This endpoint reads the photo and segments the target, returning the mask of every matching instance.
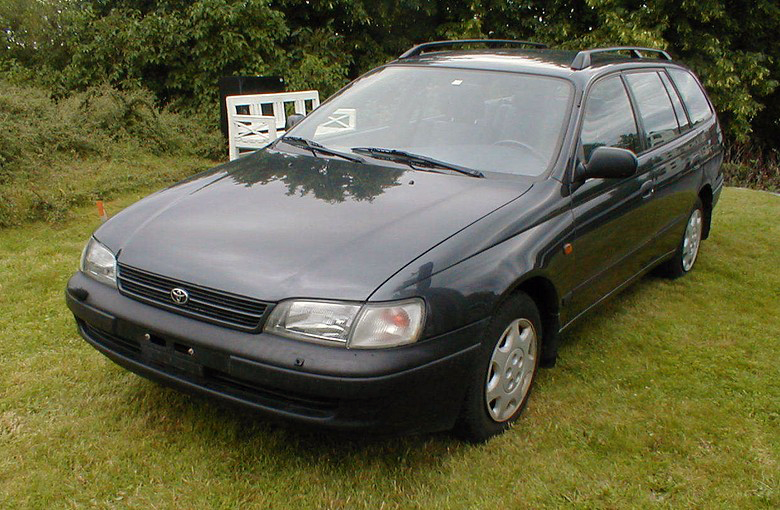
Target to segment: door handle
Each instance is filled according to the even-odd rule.
[[[640,192],[643,199],[646,199],[653,195],[654,191],[654,184],[655,184],[653,180],[650,180],[643,183],[640,188]]]

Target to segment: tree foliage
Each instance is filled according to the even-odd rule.
[[[774,147],[780,145],[780,45],[776,44],[780,27],[780,5],[774,0],[631,1],[627,0],[221,0],[0,0],[0,19],[6,44],[0,46],[0,63],[8,80],[33,81],[54,90],[59,97],[105,82],[121,88],[143,87],[151,90],[158,102],[187,112],[215,109],[218,78],[236,74],[283,76],[291,88],[317,88],[326,96],[359,74],[398,55],[415,43],[441,38],[476,37],[531,39],[566,48],[630,44],[664,48],[694,69],[703,80],[733,141],[755,140]]]

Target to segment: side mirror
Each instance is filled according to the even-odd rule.
[[[292,114],[286,117],[285,131],[289,130],[298,123],[304,118],[304,115],[295,113],[297,114]]]
[[[575,181],[584,181],[590,178],[622,178],[634,176],[638,167],[638,161],[636,155],[632,152],[628,150],[614,147],[596,147],[591,153],[587,165],[578,165],[575,177]]]

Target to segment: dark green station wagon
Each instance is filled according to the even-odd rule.
[[[524,409],[539,367],[555,364],[560,334],[590,310],[655,267],[676,278],[692,271],[722,187],[723,139],[714,110],[695,74],[660,50],[630,47],[560,51],[521,41],[448,41],[423,44],[354,81],[304,118],[290,117],[287,132],[261,150],[193,177],[139,201],[98,228],[84,250],[80,269],[67,284],[66,299],[84,339],[119,365],[162,383],[255,410],[267,417],[332,429],[407,432],[456,429],[471,440],[484,440],[506,429]],[[333,116],[351,119],[334,129]]]

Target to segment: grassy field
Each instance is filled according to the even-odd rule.
[[[0,508],[126,507],[143,508],[535,508],[570,506],[590,508],[780,508],[780,196],[727,188],[716,211],[712,236],[704,245],[695,272],[675,282],[649,276],[566,333],[557,368],[542,371],[528,410],[514,429],[482,446],[464,445],[446,434],[376,440],[297,431],[233,412],[156,385],[118,368],[79,338],[62,296],[65,282],[76,267],[78,255],[97,220],[93,208],[76,209],[69,221],[55,226],[40,223],[0,231]],[[113,213],[141,196],[140,192],[107,205]]]

